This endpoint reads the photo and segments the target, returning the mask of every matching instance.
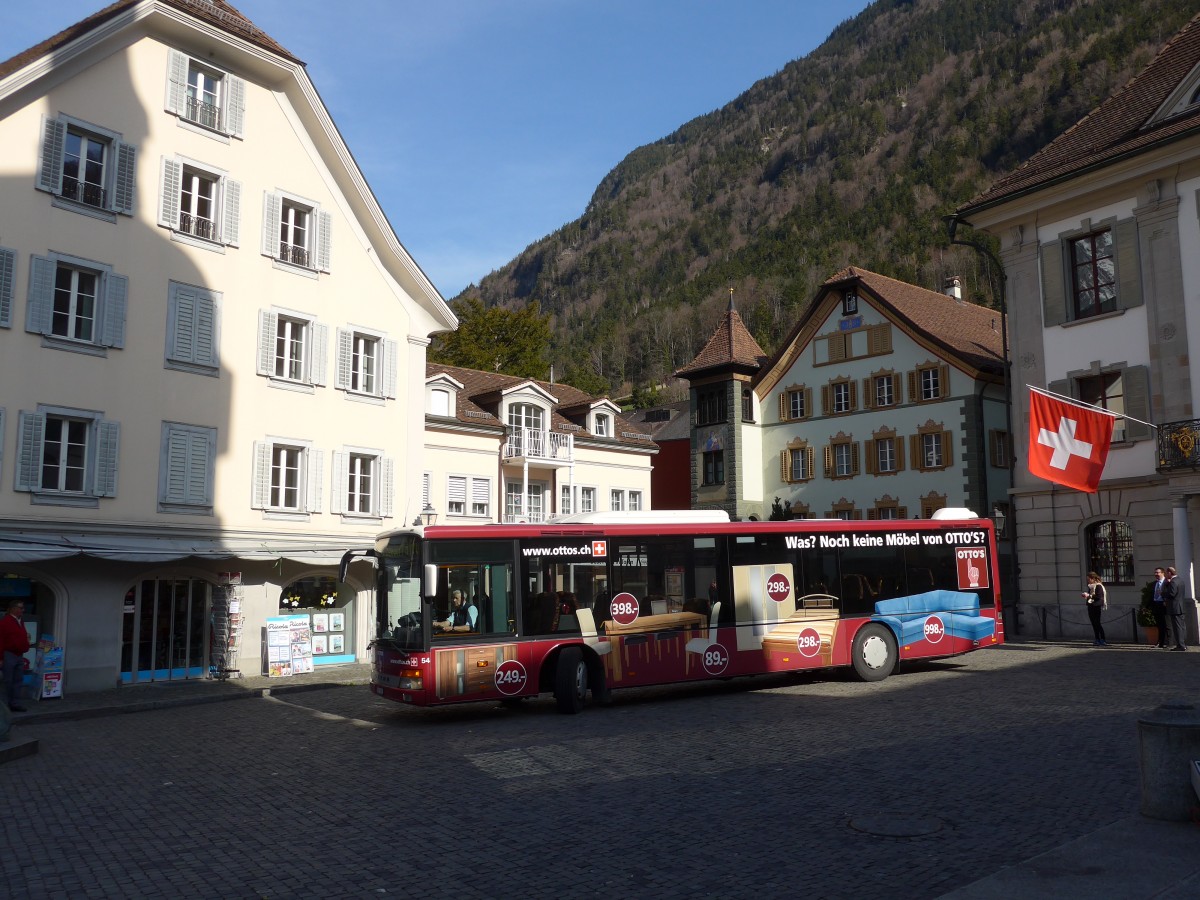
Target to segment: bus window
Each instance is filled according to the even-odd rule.
[[[513,584],[512,543],[493,541],[461,541],[457,542],[431,542],[429,560],[438,566],[438,590],[432,602],[433,639],[439,641],[476,635],[512,635],[515,631],[515,615],[513,601]]]
[[[596,603],[603,601],[607,612],[607,567],[602,561],[571,562],[556,561],[546,557],[532,557],[523,560],[524,576],[523,634],[580,633],[579,609],[593,610]]]
[[[383,552],[377,572],[379,603],[377,617],[376,638],[393,640],[403,649],[420,649],[423,645],[421,614],[421,573],[420,545],[415,537],[404,536],[391,542]]]

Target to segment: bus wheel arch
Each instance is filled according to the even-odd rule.
[[[589,649],[585,654],[588,670],[588,680],[593,702],[602,706],[607,706],[612,702],[611,687],[608,682],[603,658]]]
[[[862,681],[873,682],[882,680],[895,671],[898,661],[898,643],[895,635],[891,629],[885,625],[877,622],[867,622],[856,632],[852,646],[851,661],[856,674]]]
[[[562,648],[557,655],[554,672],[554,694],[559,712],[574,714],[582,711],[589,684],[589,668],[581,647],[572,645]]]

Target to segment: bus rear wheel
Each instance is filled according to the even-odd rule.
[[[852,649],[852,663],[857,676],[862,680],[868,682],[880,681],[888,676],[895,668],[898,656],[895,637],[886,626],[876,623],[868,623],[859,630],[854,639]]]
[[[581,648],[577,647],[566,647],[560,653],[556,664],[555,681],[555,698],[560,712],[574,714],[582,711],[588,687],[588,669]]]

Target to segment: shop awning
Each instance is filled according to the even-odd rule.
[[[147,563],[160,563],[189,558],[272,561],[280,559],[317,565],[336,565],[352,543],[295,538],[277,539],[268,537],[161,537],[152,535],[19,532],[0,530],[0,563],[26,563],[80,556]],[[365,539],[352,546],[365,545],[371,542]]]

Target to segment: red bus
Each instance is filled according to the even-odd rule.
[[[903,661],[952,656],[1004,642],[993,523],[964,511],[942,511],[936,519],[875,521],[811,520],[730,522],[725,514],[681,511],[580,515],[542,524],[414,527],[381,534],[372,550],[349,551],[342,560],[342,581],[355,556],[373,557],[376,564],[376,635],[373,642],[372,690],[380,696],[415,705],[524,698],[551,691],[562,712],[580,712],[590,691],[594,701],[606,703],[613,688],[849,666],[865,681],[883,680]]]

